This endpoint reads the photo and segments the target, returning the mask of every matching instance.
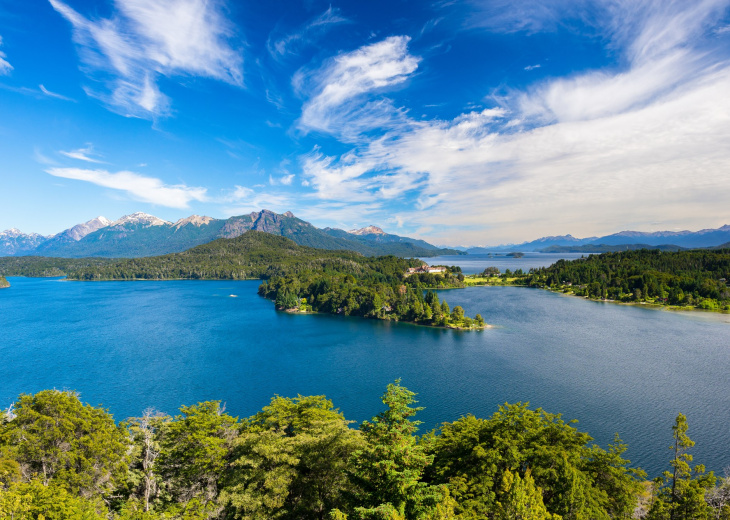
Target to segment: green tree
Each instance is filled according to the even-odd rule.
[[[54,482],[70,491],[85,497],[107,495],[125,473],[127,468],[127,438],[122,428],[116,426],[112,417],[105,410],[81,403],[76,393],[64,391],[45,390],[33,395],[22,394],[18,400],[14,419],[0,424],[0,440],[4,452],[18,463],[26,480],[37,476],[44,485]]]
[[[218,485],[229,458],[230,452],[236,433],[237,419],[225,413],[220,405],[220,401],[207,401],[191,406],[182,406],[180,415],[176,416],[166,427],[160,441],[160,452],[157,461],[157,466],[174,501],[189,510],[199,510],[202,517],[216,510],[215,500],[218,494]]]
[[[11,520],[107,520],[107,508],[98,496],[91,498],[83,498],[70,491],[58,481],[47,484],[40,479],[32,479],[27,482],[15,482],[6,490],[0,489],[0,518]]]
[[[415,393],[400,385],[400,379],[393,384],[389,384],[381,400],[388,408],[370,421],[363,422],[361,430],[367,443],[365,447],[355,452],[352,458],[350,471],[354,482],[360,490],[353,505],[356,516],[360,518],[392,518],[425,519],[449,496],[443,487],[428,485],[420,481],[424,471],[433,459],[416,440],[415,433],[420,423],[411,418],[423,408],[410,406],[416,402]]]
[[[464,318],[464,309],[460,306],[456,305],[458,306],[455,306],[451,314],[451,318],[453,322],[457,324],[461,322]]]
[[[333,509],[344,506],[342,493],[352,488],[346,470],[351,454],[363,445],[360,433],[351,429],[341,413],[323,396],[298,397],[292,398],[275,397],[261,412],[243,422],[241,433],[236,443],[231,475],[220,497],[234,518],[250,519],[259,518],[322,519]]]
[[[528,468],[523,479],[518,473],[514,474],[507,469],[503,475],[501,494],[502,499],[497,508],[496,519],[501,520],[558,520],[560,516],[549,514],[543,502],[541,489],[536,486]]]
[[[692,455],[687,451],[696,444],[687,435],[688,426],[686,417],[679,413],[672,428],[673,436],[673,443],[669,448],[672,452],[673,456],[670,464],[673,470],[664,472],[663,477],[659,480],[660,486],[659,495],[655,501],[649,513],[649,518],[653,520],[667,519],[674,520],[701,520],[709,517],[710,510],[705,500],[705,492],[714,486],[715,478],[712,472],[704,476],[705,470],[703,465],[690,466],[693,460]]]

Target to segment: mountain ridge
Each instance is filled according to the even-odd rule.
[[[289,210],[281,215],[265,209],[258,212],[221,219],[206,216],[194,215],[180,219],[173,223],[143,212],[138,212],[123,216],[113,222],[101,216],[48,237],[37,235],[26,235],[15,229],[0,235],[0,256],[38,255],[68,258],[95,257],[144,257],[179,252],[210,242],[218,238],[235,238],[250,230],[259,231],[292,239],[297,244],[321,249],[336,250],[349,250],[368,256],[378,256],[391,254],[397,256],[433,256],[443,254],[460,254],[454,250],[438,248],[424,241],[385,233],[382,229],[372,226],[363,229],[375,228],[381,233],[350,234],[344,230],[322,229],[296,217]]]

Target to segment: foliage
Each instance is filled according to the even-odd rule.
[[[68,491],[66,487],[58,482],[47,484],[40,479],[34,478],[27,482],[19,483],[14,483],[6,489],[0,488],[0,518],[18,520],[103,520],[107,518],[107,509],[104,503],[97,497],[86,499]]]
[[[105,410],[82,404],[72,392],[45,391],[19,397],[16,407],[0,413],[0,518],[98,520],[311,519],[358,520],[587,519],[632,518],[637,504],[649,520],[730,519],[730,477],[718,482],[700,466],[692,466],[686,418],[680,414],[673,428],[671,470],[655,481],[651,497],[641,470],[632,467],[624,457],[626,446],[617,436],[606,450],[593,444],[591,437],[555,415],[522,403],[502,405],[488,420],[467,415],[419,438],[415,394],[397,382],[388,386],[382,398],[386,410],[354,429],[325,396],[274,397],[260,412],[241,421],[227,414],[217,400],[184,407],[173,417],[150,410],[117,426]],[[441,308],[431,293],[428,305]]]
[[[514,405],[504,405],[488,420],[468,416],[442,426],[439,435],[434,435],[428,445],[434,456],[434,463],[427,473],[429,482],[448,484],[451,492],[459,505],[457,510],[465,518],[485,518],[495,509],[518,508],[517,503],[530,503],[533,509],[540,510],[539,501],[533,496],[536,492],[531,482],[542,490],[542,499],[547,512],[565,518],[595,518],[628,517],[633,510],[640,474],[628,467],[628,461],[621,457],[622,447],[617,447],[608,453],[598,447],[589,445],[591,438],[562,421],[561,417],[541,410],[530,410],[526,404],[519,403]]]
[[[105,410],[82,404],[75,393],[52,390],[46,390],[33,395],[20,395],[13,418],[0,426],[0,442],[5,454],[10,456],[17,462],[24,480],[37,479],[45,485],[53,484],[83,496],[107,496],[116,486],[120,478],[127,470],[127,443],[123,429],[115,425],[113,419]]]
[[[403,518],[416,519],[427,518],[432,511],[447,495],[445,488],[426,484],[421,480],[424,471],[434,458],[427,454],[423,446],[418,444],[415,435],[419,422],[411,419],[422,408],[409,406],[415,403],[415,394],[402,386],[399,380],[389,385],[381,400],[389,408],[369,421],[365,421],[360,428],[366,441],[365,447],[353,454],[350,471],[350,476],[359,489],[354,511],[357,518]]]
[[[212,507],[219,491],[218,484],[222,473],[227,464],[231,448],[236,435],[237,419],[225,414],[218,401],[208,401],[195,405],[181,407],[181,415],[177,416],[163,428],[160,440],[159,472],[166,484],[169,493],[173,501],[189,507],[191,503],[205,511]]]
[[[652,520],[677,519],[688,520],[692,519],[702,520],[710,517],[711,509],[705,498],[705,492],[715,486],[715,478],[712,472],[706,475],[704,465],[697,465],[693,468],[689,465],[693,460],[693,456],[687,452],[695,444],[687,434],[688,427],[686,417],[679,413],[672,428],[673,434],[673,443],[669,448],[673,454],[670,464],[673,470],[665,472],[656,482],[660,485],[658,496],[649,512],[648,518]]]
[[[236,518],[289,518],[293,519],[322,518],[330,511],[343,506],[343,495],[353,488],[345,475],[350,455],[364,443],[357,431],[350,429],[343,415],[324,396],[298,397],[293,399],[276,397],[259,413],[243,422],[234,450],[232,472],[221,497],[230,515]]]
[[[672,252],[653,250],[627,251],[594,255],[571,261],[561,260],[546,268],[534,269],[522,277],[521,282],[532,286],[566,290],[582,296],[598,299],[604,298],[629,302],[649,302],[666,305],[690,306],[712,310],[730,310],[730,289],[726,283],[730,278],[730,249],[718,250],[699,250]]]

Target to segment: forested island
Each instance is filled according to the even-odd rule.
[[[495,267],[486,268],[480,275],[469,277],[465,280],[468,285],[515,285],[544,288],[597,300],[659,305],[680,309],[700,309],[718,311],[730,311],[730,249],[710,250],[669,251],[643,249],[594,255],[574,260],[560,260],[546,268],[532,269],[526,274],[522,270],[501,272]]]
[[[649,520],[730,519],[730,478],[718,478],[692,462],[686,417],[680,414],[662,442],[668,445],[669,470],[651,481],[624,457],[627,446],[618,437],[605,449],[594,444],[591,437],[557,415],[520,403],[503,405],[487,420],[468,415],[419,437],[415,394],[397,382],[389,385],[381,399],[386,409],[356,429],[325,396],[274,397],[258,414],[242,419],[229,415],[218,400],[182,407],[174,417],[151,409],[118,425],[106,410],[82,403],[74,392],[50,390],[20,396],[15,404],[0,414],[0,517],[9,519],[152,520],[172,519],[393,520],[520,519],[543,520],[642,518]]]
[[[463,276],[459,267],[446,268],[440,274],[420,273],[406,275],[409,268],[419,267],[424,263],[416,259],[405,259],[393,256],[367,257],[355,252],[317,249],[299,245],[286,238],[258,231],[249,231],[234,239],[218,239],[181,253],[131,259],[59,259],[36,257],[12,257],[0,259],[0,273],[27,276],[67,276],[68,280],[91,281],[114,280],[231,280],[264,279],[258,293],[275,301],[277,308],[293,312],[322,312],[378,319],[404,321],[433,326],[473,330],[483,329],[486,325],[480,314],[472,318],[464,315],[463,307],[457,306],[452,309],[434,293],[426,290],[464,287]]]
[[[10,284],[5,277],[1,276],[0,277],[0,289],[6,288],[10,287]]]

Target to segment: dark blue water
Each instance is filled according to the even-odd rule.
[[[258,282],[115,282],[85,283],[46,279],[10,278],[12,288],[0,291],[0,406],[5,407],[19,395],[49,388],[78,390],[84,402],[106,406],[118,419],[140,414],[148,406],[173,414],[179,406],[209,399],[222,399],[232,414],[246,417],[261,409],[273,395],[327,394],[349,419],[360,421],[382,411],[379,398],[387,384],[397,378],[419,395],[425,429],[468,413],[487,418],[500,403],[523,401],[578,421],[604,447],[617,431],[629,445],[628,457],[654,475],[667,468],[672,425],[678,411],[688,415],[689,435],[696,441],[695,461],[718,471],[730,463],[730,316],[698,313],[684,314],[593,302],[534,289],[487,286],[441,292],[451,305],[462,305],[471,316],[478,312],[497,328],[480,332],[458,332],[410,325],[324,315],[291,315],[274,311],[272,303],[255,295]]]

